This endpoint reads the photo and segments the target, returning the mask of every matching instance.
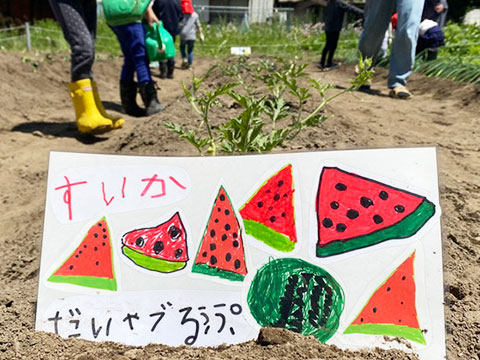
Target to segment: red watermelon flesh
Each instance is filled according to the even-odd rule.
[[[317,256],[326,256],[344,252],[372,245],[393,238],[404,238],[413,235],[435,213],[435,206],[424,197],[336,168],[324,167],[320,179],[316,207],[318,227],[318,235]]]
[[[416,288],[414,276],[414,264],[415,252],[410,257],[406,259],[374,293],[358,316],[346,330],[345,333],[362,333],[380,335],[386,335],[403,337],[420,343],[425,344],[425,340],[422,331],[420,330],[415,303],[416,292]]]
[[[295,223],[294,204],[294,188],[292,172],[292,166],[290,163],[268,179],[244,205],[239,211],[244,221],[246,233],[251,235],[270,246],[282,251],[292,251],[297,240]]]
[[[110,290],[116,290],[116,283],[112,258],[112,251],[110,233],[104,217],[89,229],[82,242],[65,262],[49,277],[48,281],[54,282],[67,283],[84,286]]]
[[[162,272],[170,272],[179,270],[185,267],[188,260],[187,241],[187,236],[185,228],[177,211],[170,219],[155,227],[138,229],[128,232],[122,236],[122,252],[131,260],[138,265],[147,269]]]
[[[230,200],[223,186],[221,186],[213,206],[196,258],[192,271],[194,272],[217,276],[231,280],[242,281],[247,272],[245,261],[243,242],[241,230],[238,220],[235,214]]]

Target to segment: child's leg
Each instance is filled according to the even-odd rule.
[[[180,41],[180,50],[182,59],[186,59],[187,55],[186,54],[186,41],[182,39]]]
[[[339,31],[335,31],[330,33],[331,43],[328,56],[327,62],[326,66],[328,67],[332,66],[334,54],[336,50],[339,38],[340,33]]]
[[[121,49],[124,56],[124,62],[122,68],[120,77],[122,81],[132,82],[134,81],[135,65],[132,58],[131,54],[130,45],[130,39],[128,25],[123,25],[119,26],[110,27],[116,35],[118,40],[120,44]]]
[[[189,40],[187,41],[188,53],[188,64],[191,65],[192,65],[193,61],[193,58],[194,54],[193,53],[195,40]]]

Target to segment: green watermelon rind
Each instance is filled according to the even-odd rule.
[[[344,240],[339,240],[331,242],[323,246],[317,243],[316,253],[317,257],[325,257],[344,253],[350,251],[374,245],[390,239],[394,239],[407,238],[415,234],[435,213],[435,205],[426,199],[423,199],[422,203],[418,206],[416,210],[399,222],[391,226],[366,235],[361,236]]]
[[[296,244],[286,235],[282,234],[263,224],[252,220],[244,219],[243,222],[244,222],[245,232],[250,235],[263,242],[267,245],[277,250],[284,252],[289,252],[293,250]]]
[[[48,279],[48,281],[58,283],[65,283],[87,287],[113,291],[117,291],[117,284],[115,278],[96,277],[90,276],[71,276],[55,275],[51,275]]]
[[[245,277],[244,275],[236,273],[210,266],[206,264],[199,263],[192,266],[192,272],[207,275],[213,276],[217,276],[224,279],[235,281],[243,281]]]
[[[423,334],[421,330],[417,328],[413,328],[406,326],[390,324],[351,324],[344,332],[344,334],[349,334],[358,333],[372,335],[382,335],[398,337],[404,338],[421,344],[426,345],[426,341]]]
[[[122,253],[133,262],[137,265],[141,267],[146,269],[163,273],[169,273],[181,270],[186,267],[186,262],[180,261],[171,261],[163,259],[156,258],[140,253],[126,246],[122,246]]]

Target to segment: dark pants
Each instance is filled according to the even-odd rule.
[[[121,74],[121,80],[129,82],[134,81],[134,75],[136,71],[138,83],[148,82],[152,81],[145,45],[145,31],[143,25],[140,23],[131,23],[129,24],[112,27],[112,29],[116,35],[120,44],[124,57],[124,62]]]
[[[340,33],[340,31],[326,31],[326,43],[322,52],[322,56],[320,61],[320,65],[323,67],[327,66],[328,67],[332,66],[334,53],[337,47],[338,42]]]
[[[95,44],[97,15],[96,0],[49,0],[54,14],[63,31],[64,36],[71,48],[71,81],[74,82],[83,79],[92,78],[92,69],[95,57]]]
[[[182,58],[182,59],[186,59],[188,55],[188,64],[192,66],[193,60],[193,52],[195,40],[181,40],[180,43],[180,50]]]

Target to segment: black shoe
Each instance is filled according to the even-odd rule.
[[[145,82],[139,84],[139,91],[146,108],[146,115],[149,116],[157,113],[165,109],[165,106],[158,101],[156,90],[153,82]]]
[[[160,74],[160,78],[162,79],[166,79],[167,77],[167,63],[165,61],[161,61],[159,64]]]
[[[332,64],[327,64],[326,68],[323,70],[328,71],[338,68],[340,65],[336,63],[330,63]]]
[[[173,76],[175,63],[173,62],[167,62],[167,73],[166,77],[170,79],[172,79],[175,77]]]
[[[120,80],[120,92],[121,102],[126,114],[131,116],[138,117],[145,116],[145,110],[139,107],[136,102],[136,99],[138,87],[136,82],[130,81]]]
[[[319,62],[320,63],[315,63],[315,66],[318,68],[323,71],[325,67],[324,66],[324,65]]]

